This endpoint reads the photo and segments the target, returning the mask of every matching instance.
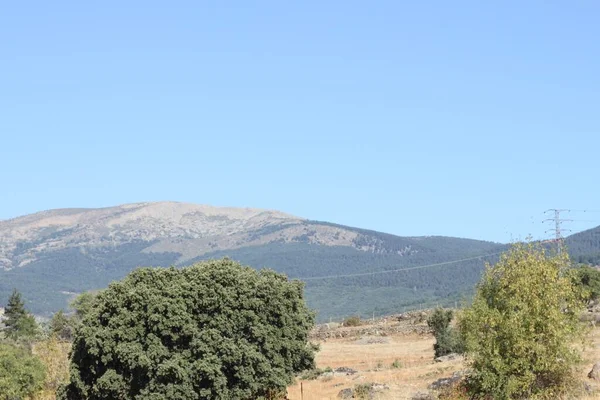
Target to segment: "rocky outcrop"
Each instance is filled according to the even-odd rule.
[[[457,383],[462,380],[465,374],[464,371],[456,371],[451,377],[443,378],[436,380],[427,387],[431,390],[440,390],[451,386]]]
[[[434,358],[435,362],[443,362],[459,360],[463,360],[464,358],[462,355],[454,353],[452,353],[447,355]]]
[[[588,378],[589,378],[596,381],[600,381],[600,362],[599,362],[595,364],[592,369],[588,374]]]

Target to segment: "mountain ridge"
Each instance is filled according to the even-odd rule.
[[[509,245],[486,241],[446,236],[401,236],[321,221],[313,221],[277,211],[255,208],[218,207],[176,202],[142,202],[102,208],[49,210],[0,222],[0,304],[15,287],[23,292],[32,310],[42,316],[66,307],[71,294],[104,287],[140,266],[184,266],[197,261],[227,256],[255,268],[270,268],[294,278],[311,277],[306,283],[306,296],[310,306],[317,310],[321,319],[337,315],[384,313],[427,302],[431,304],[457,300],[472,288],[479,279],[485,262],[495,262],[498,253],[506,249]],[[372,275],[325,280],[318,277],[360,274],[373,271]],[[588,244],[579,250],[592,251],[595,244]],[[419,267],[433,264],[432,269]]]

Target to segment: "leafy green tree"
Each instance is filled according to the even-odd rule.
[[[50,334],[55,337],[59,339],[68,341],[72,340],[73,336],[74,324],[73,318],[66,315],[60,310],[56,313],[55,313],[50,321],[49,326]]]
[[[122,281],[112,284],[95,299],[92,308],[76,331],[71,358],[70,383],[60,391],[59,398],[71,400],[122,399],[150,400],[167,399],[257,399],[272,398],[293,381],[294,374],[314,367],[314,347],[307,342],[308,334],[314,323],[314,313],[307,308],[303,296],[303,284],[269,270],[257,271],[227,259],[196,264],[182,269],[139,268]]]
[[[572,279],[574,283],[582,288],[585,294],[585,299],[589,301],[592,300],[594,301],[600,298],[600,270],[587,266],[580,266],[572,270]]]
[[[453,317],[453,311],[438,308],[431,314],[427,320],[428,325],[433,332],[436,342],[434,345],[435,357],[443,356],[452,353],[464,353],[464,342],[460,333],[460,332],[450,325]]]
[[[46,373],[45,368],[41,361],[36,357],[30,354],[26,349],[7,343],[0,342],[0,400],[19,400],[31,396],[42,389]]]
[[[4,332],[7,338],[14,340],[26,339],[35,337],[38,333],[39,329],[34,317],[30,314],[26,310],[20,293],[15,288],[9,299],[5,309]]]
[[[76,317],[81,320],[92,310],[93,304],[95,299],[99,293],[99,291],[88,291],[82,293],[76,297],[70,304],[70,306],[75,312]]]
[[[550,257],[541,246],[532,244],[519,244],[503,255],[496,266],[488,268],[477,289],[472,306],[465,310],[460,322],[461,331],[465,337],[473,371],[468,381],[468,388],[474,396],[497,399],[544,398],[558,398],[560,393],[575,381],[574,367],[580,356],[574,341],[582,337],[582,327],[577,321],[583,305],[577,287],[573,285],[567,270],[569,262],[566,252]]]

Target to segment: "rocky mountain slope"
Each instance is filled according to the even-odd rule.
[[[181,254],[175,262],[182,263],[207,253],[267,244],[300,242],[328,246],[346,246],[369,252],[387,252],[381,240],[373,240],[355,231],[328,224],[317,224],[276,211],[244,208],[225,208],[172,202],[130,204],[100,209],[63,209],[46,211],[5,221],[0,221],[0,268],[7,270],[23,267],[53,252],[68,249],[109,249],[133,243],[148,243],[143,252],[158,253],[172,252]],[[411,249],[407,248],[394,250],[399,254],[410,253]]]
[[[307,279],[307,299],[322,318],[345,314],[383,312],[424,302],[454,296],[469,288],[478,280],[485,261],[492,261],[504,245],[482,241],[444,237],[401,237],[328,223],[307,220],[275,211],[243,208],[225,208],[172,202],[130,204],[100,209],[66,209],[46,211],[0,222],[0,305],[14,287],[23,292],[31,309],[42,315],[65,307],[73,294],[86,290],[101,288],[139,266],[153,266],[186,265],[201,259],[229,256],[255,268],[269,267],[294,277]],[[427,264],[434,264],[432,268],[419,269]]]

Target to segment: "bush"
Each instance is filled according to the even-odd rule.
[[[436,342],[434,345],[435,357],[438,357],[453,353],[464,353],[465,349],[465,345],[462,336],[458,330],[450,326],[453,316],[452,310],[445,310],[438,308],[430,315],[427,321],[428,326],[432,329]]]
[[[70,343],[59,340],[55,335],[50,337],[33,345],[32,352],[40,361],[45,367],[46,371],[46,375],[43,386],[43,391],[34,399],[54,399],[57,389],[68,381],[69,375],[69,359],[68,355],[70,347]]]
[[[436,337],[436,342],[434,346],[435,357],[443,356],[454,353],[461,354],[465,353],[465,343],[460,331],[450,326],[448,329],[439,333]]]
[[[472,306],[466,309],[460,321],[460,327],[465,337],[470,361],[473,371],[467,383],[472,396],[506,399],[541,397],[555,398],[571,384],[576,381],[574,367],[579,358],[577,347],[573,345],[575,340],[582,337],[578,317],[582,308],[581,297],[566,271],[569,261],[566,252],[552,257],[548,256],[543,248],[531,245],[517,245],[501,257],[499,263],[493,268],[488,268],[477,289]]]
[[[373,390],[373,384],[371,383],[366,383],[362,384],[359,384],[355,385],[353,392],[353,398],[366,400],[372,398]]]
[[[331,367],[327,367],[323,369],[317,368],[316,368],[305,371],[299,376],[299,379],[304,380],[314,380],[318,378],[322,375],[326,373],[329,373],[333,371]]]
[[[343,322],[343,326],[351,327],[360,326],[361,324],[361,320],[359,316],[353,316],[346,318]]]
[[[587,301],[597,301],[600,297],[600,270],[587,266],[582,266],[575,268],[571,271],[572,275],[571,275],[573,283],[583,289],[584,297]]]
[[[121,399],[151,400],[165,399],[264,399],[285,391],[296,373],[314,367],[314,347],[307,343],[308,334],[314,323],[314,314],[307,308],[303,296],[303,284],[269,270],[257,271],[226,259],[201,263],[182,269],[141,268],[97,295],[90,310],[76,330],[72,353],[70,383],[60,392],[60,398],[72,400]]]
[[[50,321],[49,326],[49,332],[50,336],[56,337],[57,339],[65,341],[71,341],[73,337],[74,326],[75,326],[74,318],[66,316],[62,310],[61,310],[54,314]]]
[[[0,400],[5,400],[22,399],[31,396],[42,389],[46,373],[44,366],[39,359],[31,354],[24,348],[7,343],[0,343]]]

